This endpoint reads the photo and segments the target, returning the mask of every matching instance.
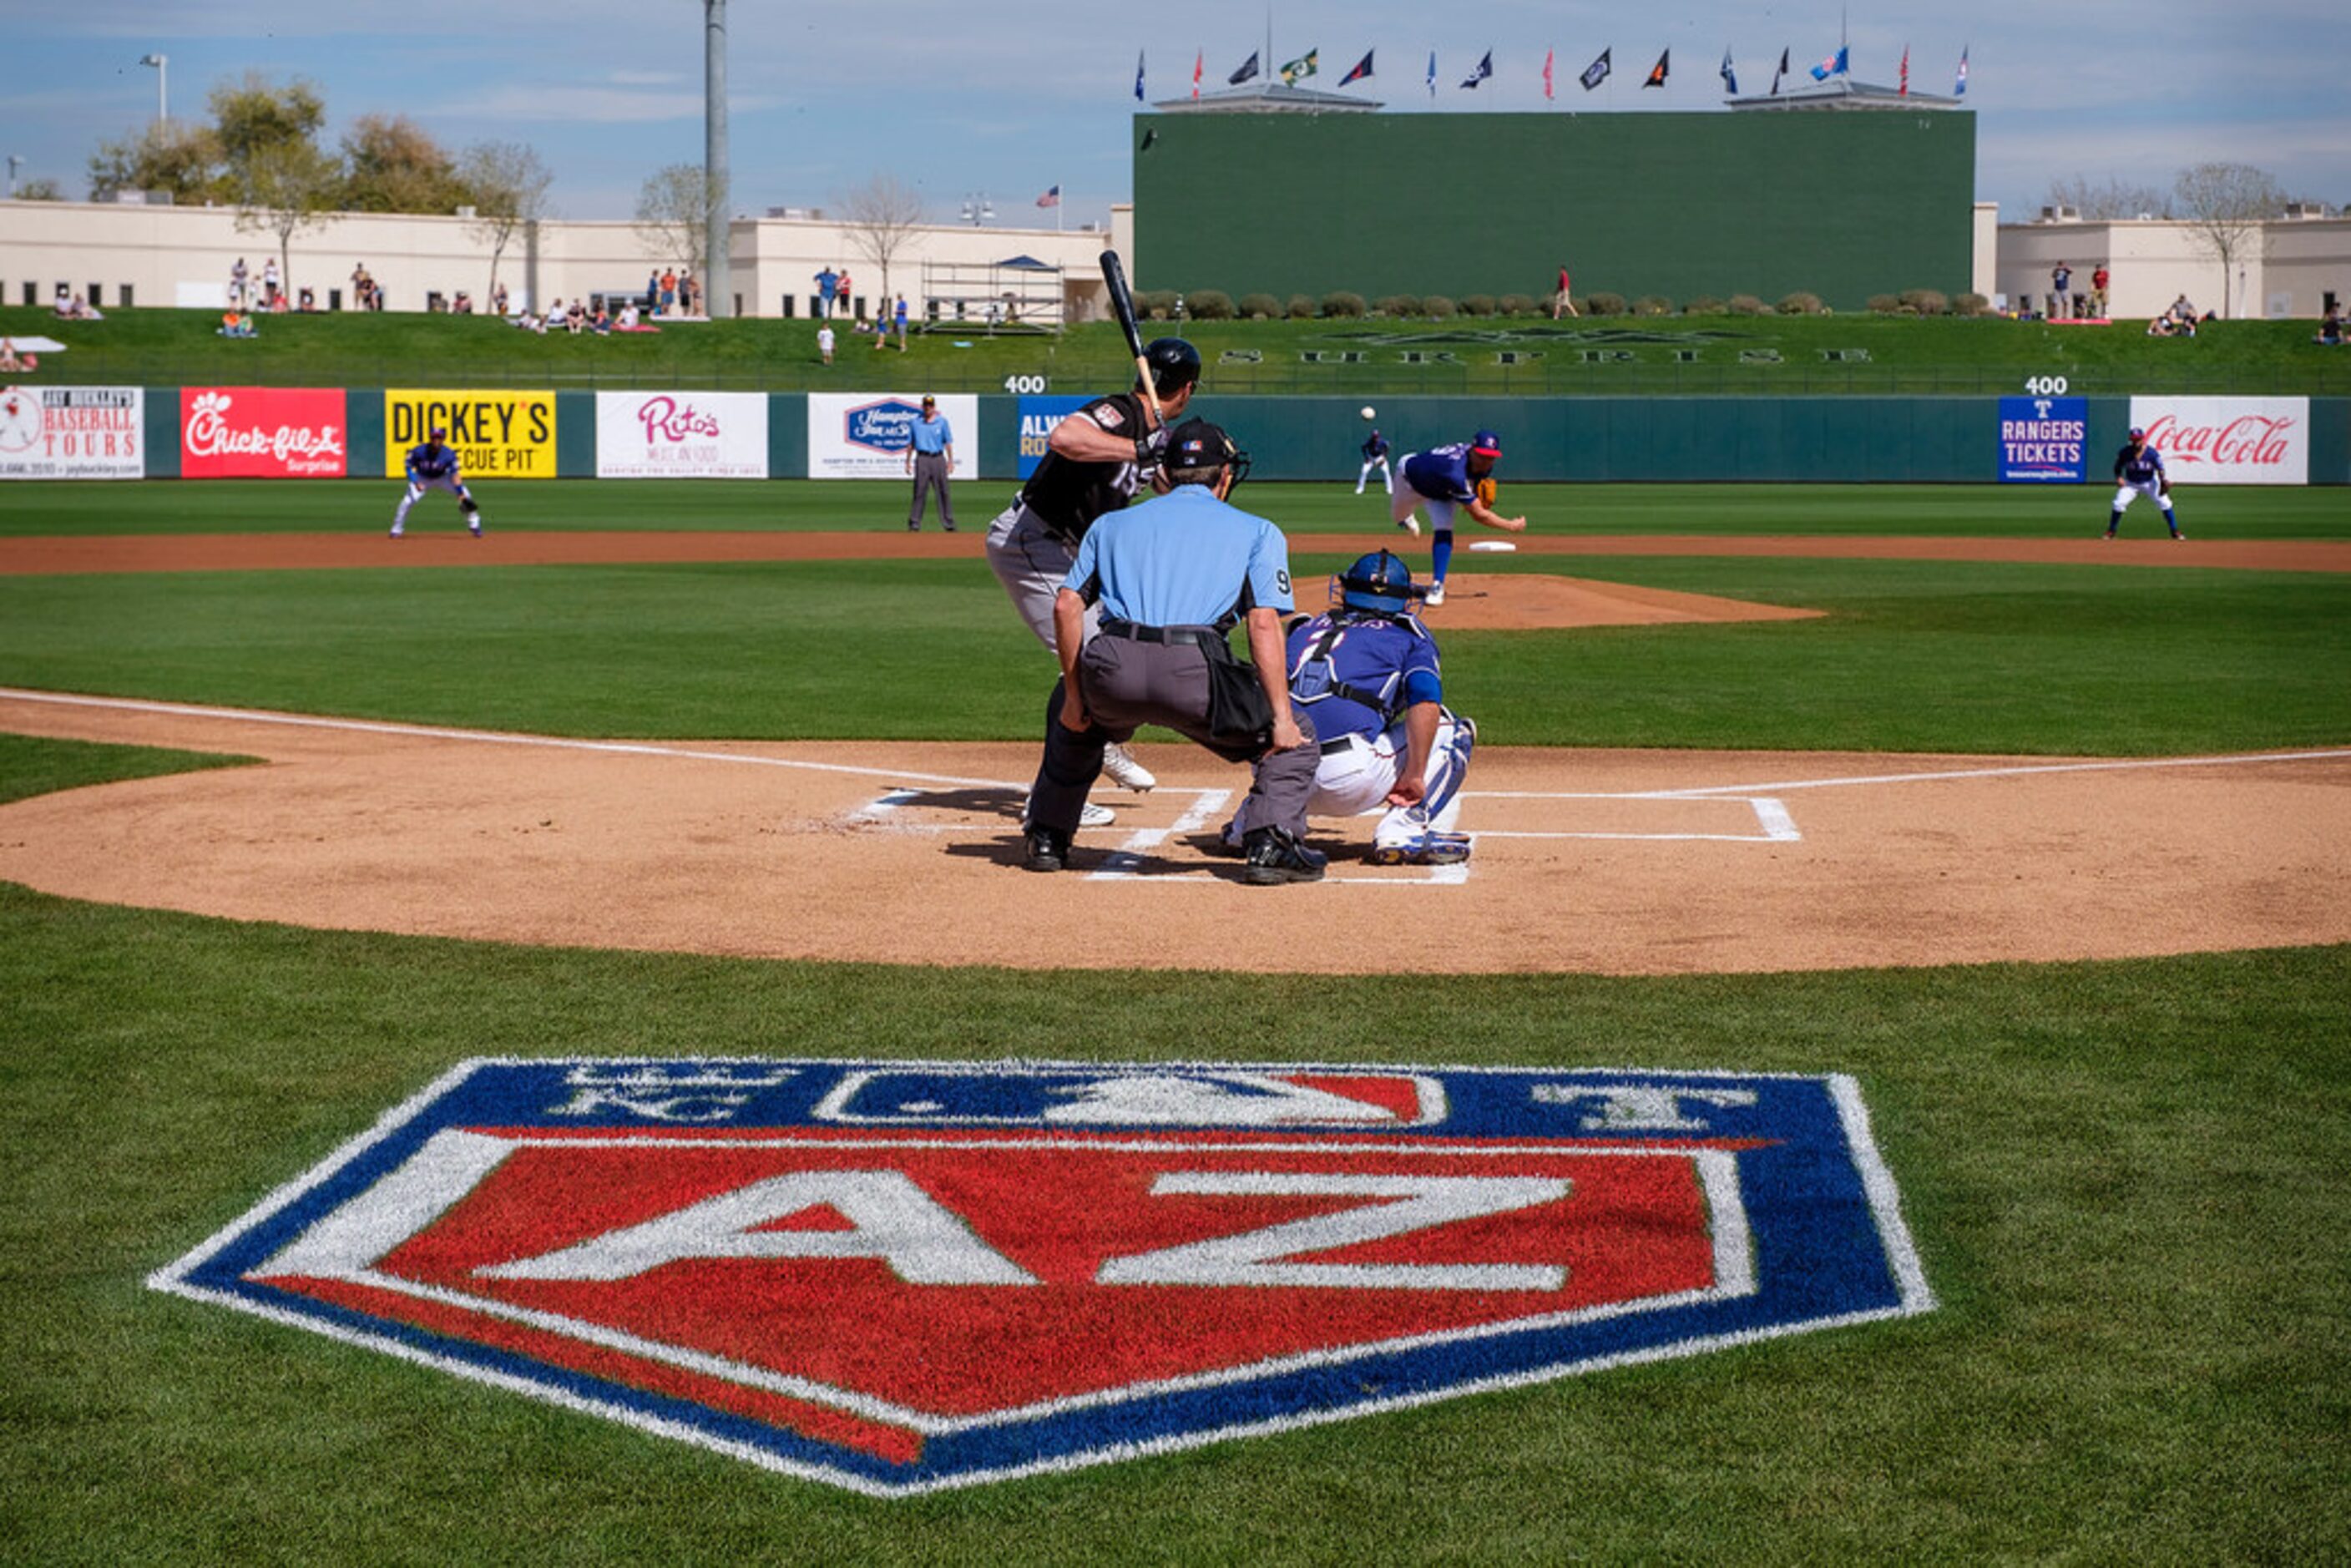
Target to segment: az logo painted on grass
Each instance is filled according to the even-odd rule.
[[[1918,1312],[1933,1305],[1851,1079],[1596,1071],[672,1060],[468,1062],[150,1281],[857,1491],[900,1494],[1109,1461],[1792,1333]]]

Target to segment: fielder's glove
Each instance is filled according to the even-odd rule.
[[[1493,509],[1499,495],[1499,483],[1494,477],[1487,476],[1477,480],[1475,486],[1475,493],[1479,503],[1489,510]]]

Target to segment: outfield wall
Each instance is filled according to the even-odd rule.
[[[589,477],[885,478],[899,473],[920,393],[887,391],[859,394],[62,386],[6,389],[0,425],[0,478],[398,477],[402,454],[434,424],[448,425],[469,479],[485,483]],[[1581,398],[1392,398],[1379,406],[1377,423],[1399,455],[1492,430],[1502,438],[1501,478],[1510,482],[2103,483],[2128,427],[2145,423],[2187,483],[2351,485],[2351,398],[1710,397]],[[1353,481],[1368,426],[1353,398],[1204,396],[1193,411],[1227,426],[1251,456],[1254,477],[1287,481]],[[957,394],[940,400],[956,437],[956,478],[1008,495],[1075,397]]]

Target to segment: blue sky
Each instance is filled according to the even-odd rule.
[[[155,111],[157,74],[140,55],[166,53],[173,117],[201,114],[206,89],[251,67],[275,78],[307,77],[324,91],[331,137],[364,112],[408,113],[453,149],[488,138],[531,142],[554,171],[556,210],[571,218],[627,218],[643,179],[663,164],[701,158],[702,7],[697,0],[412,0],[360,5],[328,0],[90,0],[79,5],[0,0],[0,149],[79,196],[95,144],[141,127]],[[1128,120],[1138,50],[1154,99],[1186,94],[1197,52],[1213,88],[1266,39],[1266,6],[1202,0],[1175,15],[1015,0],[861,5],[730,0],[730,96],[737,210],[824,204],[883,172],[914,183],[939,219],[985,192],[1000,224],[1047,223],[1033,198],[1057,182],[1067,189],[1069,223],[1102,218],[1130,192]],[[1962,47],[1971,50],[1968,100],[1979,115],[1979,193],[2013,220],[2035,214],[2053,178],[2168,186],[2182,165],[2217,158],[2266,168],[2294,194],[2351,204],[2351,7],[2339,0],[2248,0],[2233,5],[1984,2],[1969,7],[1855,8],[1848,25],[1855,77],[1891,84],[1907,43],[1915,89],[1948,93]],[[1426,3],[1327,3],[1273,11],[1275,60],[1319,49],[1319,87],[1331,88],[1367,48],[1376,52],[1370,93],[1399,113],[1717,111],[1725,45],[1748,91],[1767,86],[1782,47],[1798,72],[1837,45],[1837,8],[1738,5],[1698,0],[1666,11],[1490,0],[1431,25]],[[1589,95],[1573,79],[1604,46],[1614,48],[1614,79]],[[1667,89],[1643,91],[1640,80],[1665,47],[1674,52]],[[1456,85],[1489,48],[1497,74],[1472,92]],[[1556,100],[1546,105],[1539,77],[1546,49],[1556,51]],[[1440,72],[1434,100],[1423,84],[1432,48]]]

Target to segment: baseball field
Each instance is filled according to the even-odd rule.
[[[1505,486],[1533,527],[1514,554],[1462,556],[1440,611],[1449,701],[1480,727],[1462,824],[1478,841],[1467,868],[1370,868],[1356,824],[1330,824],[1327,883],[1249,889],[1204,845],[1242,776],[1164,733],[1140,742],[1162,785],[1080,840],[1072,875],[1022,873],[1017,821],[1052,673],[981,559],[977,532],[1008,486],[960,486],[964,533],[907,537],[897,484],[485,482],[483,541],[436,496],[393,544],[389,483],[18,484],[0,496],[0,1162],[12,1199],[1,1245],[0,1555],[17,1562],[1061,1562],[1747,1560],[2326,1562],[2351,1557],[2351,512],[2336,489],[2182,489],[2183,544],[2141,509],[2107,545],[2102,489]],[[1219,1062],[1850,1075],[1891,1178],[1932,1309],[917,1497],[865,1497],[402,1357],[151,1290],[146,1282],[468,1059],[575,1057]],[[1353,555],[1391,539],[1380,504],[1341,483],[1241,490],[1290,532],[1302,605]]]

